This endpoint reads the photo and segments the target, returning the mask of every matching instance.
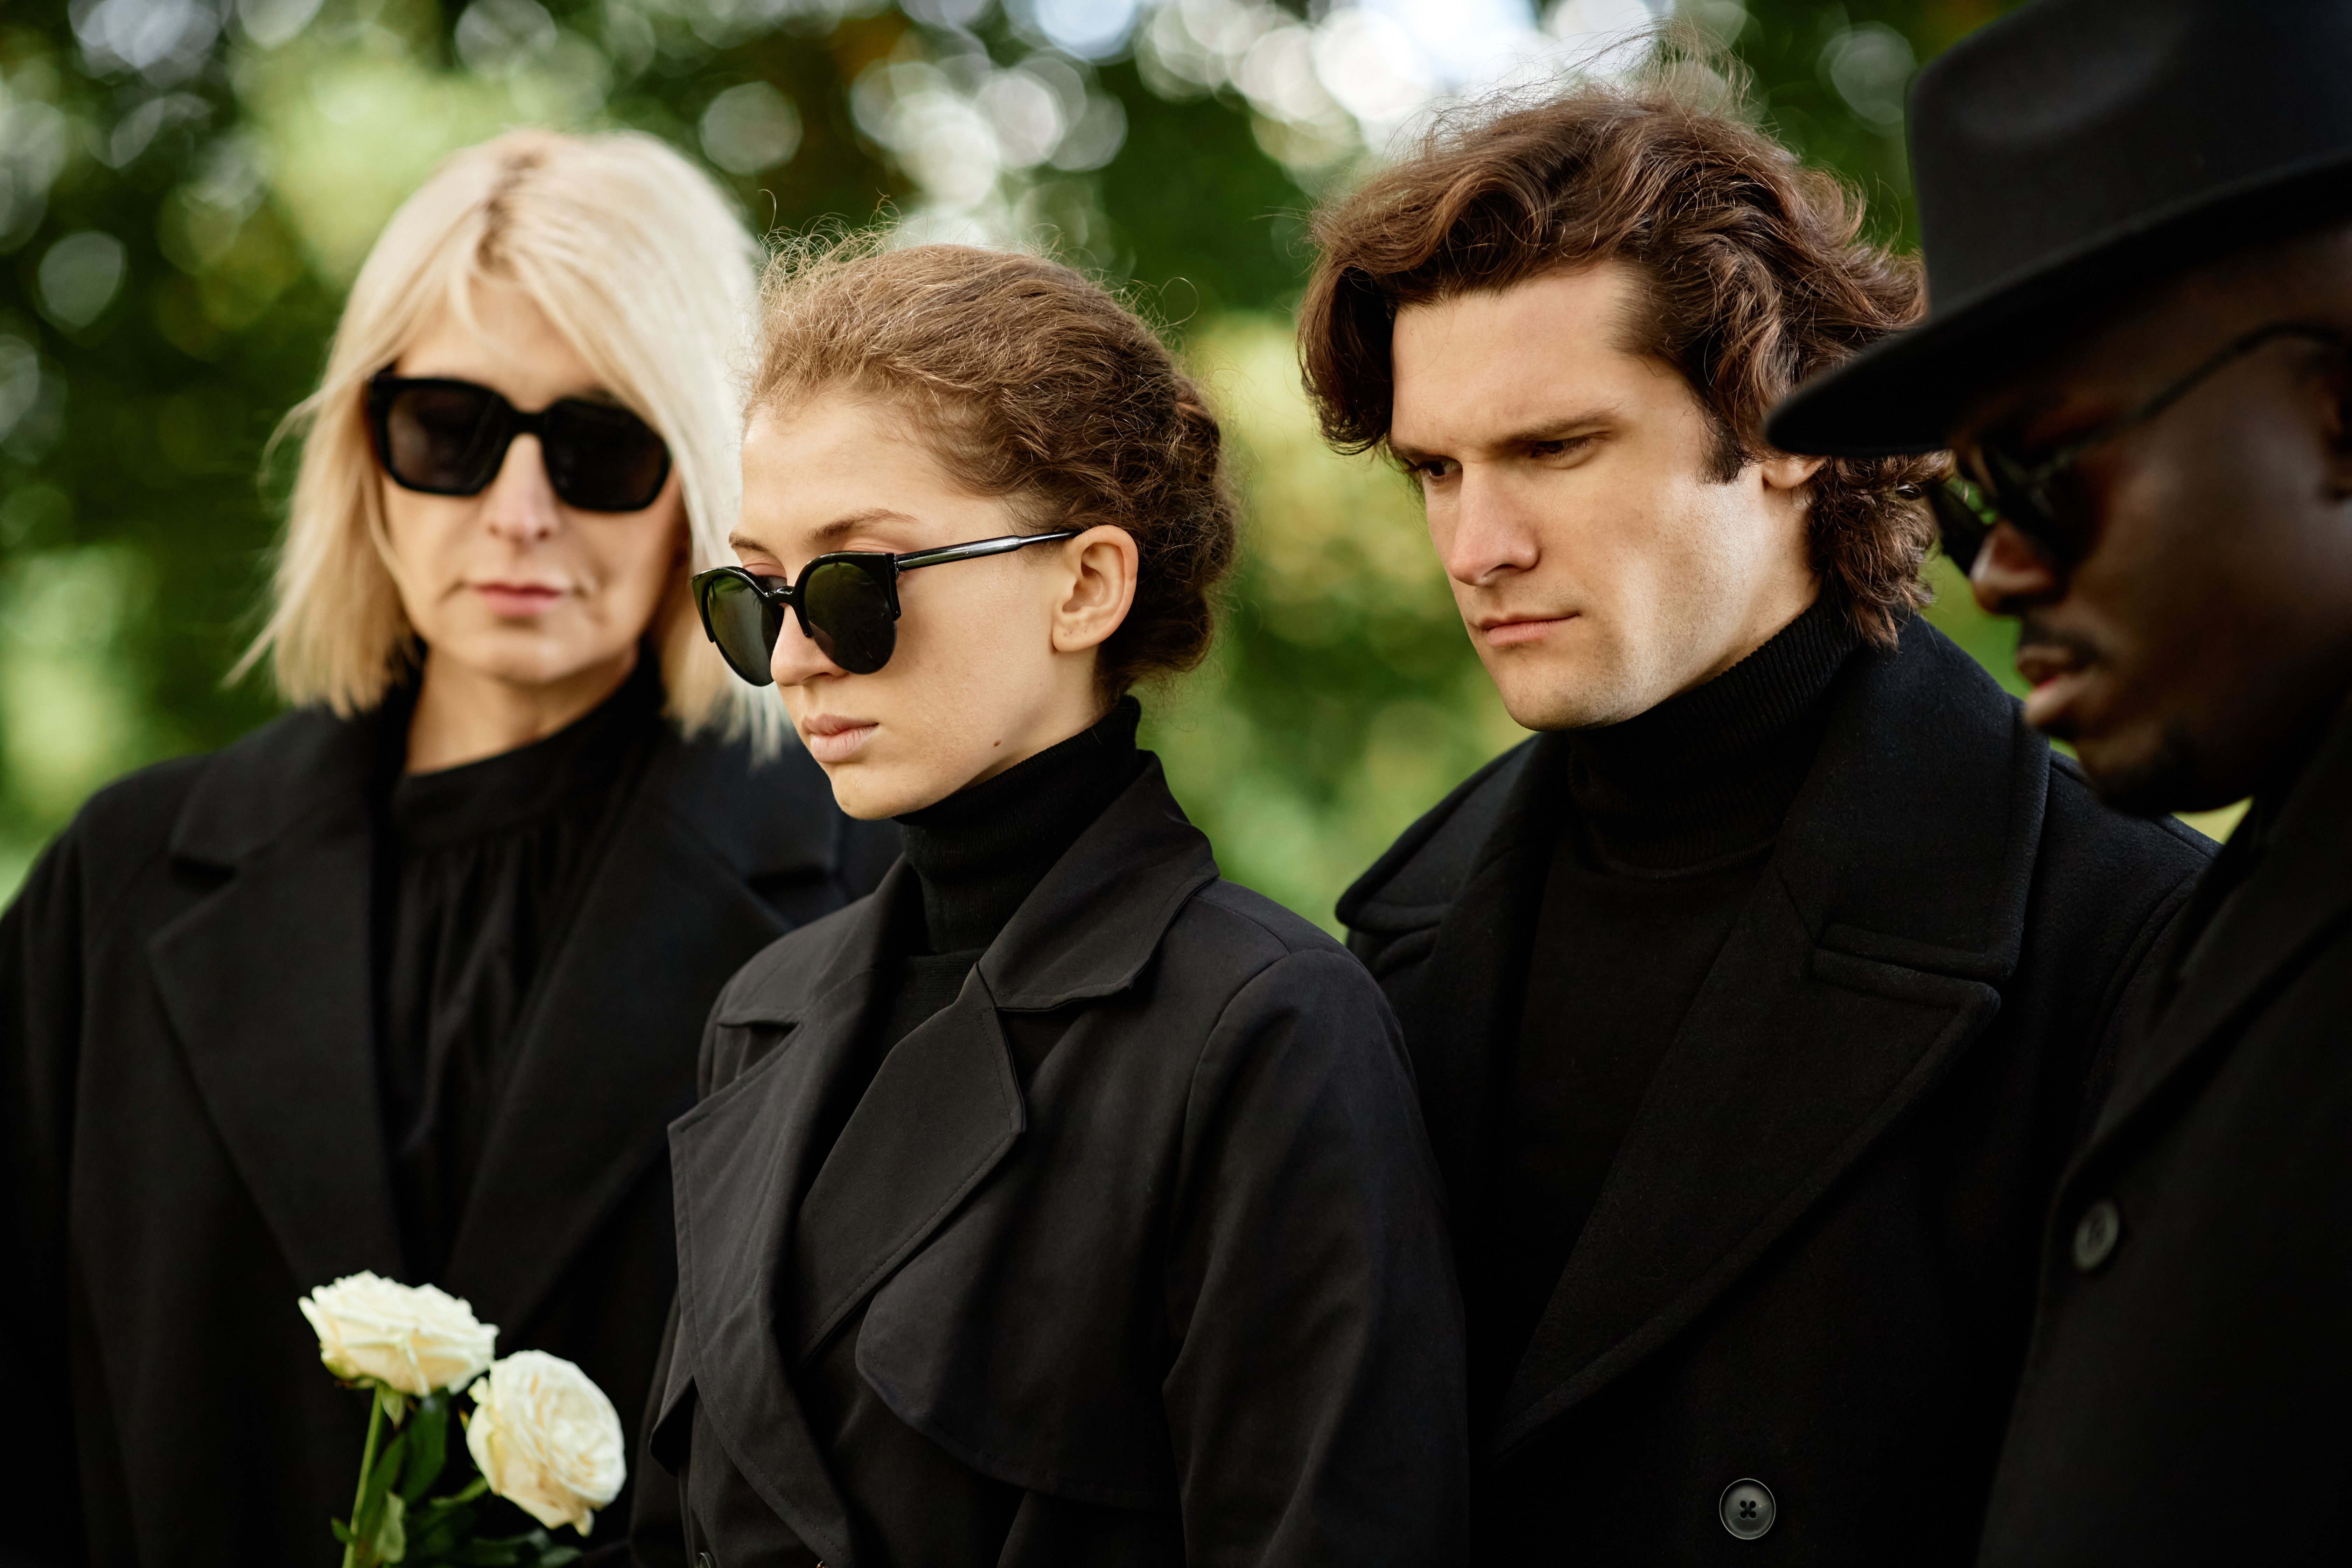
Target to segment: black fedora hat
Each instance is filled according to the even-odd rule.
[[[1927,320],[1801,386],[1769,418],[1767,438],[1784,451],[1844,456],[1937,448],[1964,405],[2088,329],[2131,291],[2192,265],[2352,215],[2352,0],[2041,0],[1966,38],[1920,73],[1911,98],[1908,129],[1931,304]]]

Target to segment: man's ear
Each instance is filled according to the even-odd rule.
[[[1826,457],[1806,456],[1776,452],[1766,457],[1757,464],[1768,490],[1793,491],[1804,486],[1827,461]]]
[[[1097,647],[1109,637],[1124,621],[1132,605],[1139,569],[1139,550],[1125,529],[1100,524],[1061,544],[1055,561],[1066,590],[1053,612],[1051,634],[1055,652],[1078,652]]]

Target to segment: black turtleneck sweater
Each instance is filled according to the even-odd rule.
[[[1555,762],[1566,795],[1532,942],[1519,1027],[1502,1088],[1489,1295],[1472,1329],[1474,1381],[1488,1409],[1500,1397],[1577,1241],[1653,1076],[1750,893],[1819,744],[1828,687],[1858,640],[1841,612],[1819,602],[1751,655],[1717,678],[1618,725],[1561,733]]]
[[[903,955],[884,1037],[892,1045],[954,999],[965,975],[1055,862],[1139,773],[1142,760],[1135,743],[1140,708],[1132,698],[1123,700],[1095,726],[929,807],[900,816],[905,853],[921,885],[924,922],[922,947]]]

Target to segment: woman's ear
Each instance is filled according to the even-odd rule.
[[[1131,536],[1124,529],[1100,524],[1061,544],[1057,556],[1059,577],[1067,588],[1054,609],[1051,630],[1052,645],[1056,653],[1082,652],[1100,646],[1123,624],[1134,599],[1140,554]]]

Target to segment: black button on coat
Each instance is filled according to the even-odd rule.
[[[893,1557],[891,1516],[937,1500],[840,1466],[806,1415],[795,1384],[835,1331],[856,1332],[855,1368],[894,1415],[977,1479],[1013,1489],[1000,1538],[957,1542],[955,1559],[1026,1568],[1124,1563],[1433,1565],[1458,1561],[1466,1463],[1459,1309],[1433,1167],[1394,1019],[1358,963],[1304,920],[1219,879],[1207,842],[1181,816],[1154,761],[1057,863],[979,961],[956,1001],[893,1047],[827,1156],[811,1136],[830,1089],[887,1003],[888,934],[919,894],[903,862],[871,899],[777,942],[728,986],[705,1047],[706,1100],[671,1129],[681,1253],[678,1307],[651,1452],[678,1480],[665,1502],[647,1470],[634,1539],[646,1560],[923,1568],[932,1560]]]
[[[1488,1432],[1473,1505],[1474,1544],[1494,1562],[1703,1563],[1765,1552],[1786,1562],[1932,1564],[1971,1558],[2032,1312],[2036,1250],[2051,1194],[2095,1093],[2097,1074],[2209,848],[2188,829],[2110,814],[1971,659],[1916,620],[1895,651],[1857,650],[1831,689],[1823,740],[1755,889],[1667,1051]],[[1541,738],[1507,754],[1422,820],[1342,901],[1341,914],[1402,1017],[1466,1255],[1490,1203],[1484,1158],[1563,793],[1545,791]],[[1776,1500],[1769,1535],[1736,1541],[1720,1518],[1727,1486],[1760,1480]]]
[[[2266,846],[2212,925],[2197,934],[2193,963],[2145,1035],[2128,1046],[2092,1141],[2067,1175],[2043,1248],[2040,1310],[2014,1424],[2001,1462],[1982,1555],[1987,1565],[2323,1562],[2345,1555],[2344,1490],[2352,1458],[2352,723],[2343,723],[2265,826]],[[2113,1205],[2115,1224],[2094,1269],[2077,1266],[2078,1228],[2101,1202]],[[2233,840],[2213,869],[2224,879],[2243,847]]]
[[[348,1513],[366,1421],[365,1401],[334,1384],[295,1301],[311,1288],[361,1270],[405,1279],[379,1107],[371,993],[372,739],[365,725],[301,710],[224,750],[146,769],[98,794],[38,863],[0,924],[0,1134],[8,1276],[0,1304],[15,1417],[0,1425],[0,1560],[160,1564],[331,1562],[330,1517]],[[741,746],[685,740],[664,725],[557,949],[542,957],[509,1085],[439,1283],[501,1329],[499,1349],[541,1348],[580,1363],[632,1421],[642,1407],[675,1279],[665,1124],[692,1103],[698,1029],[726,976],[774,936],[865,891],[895,852],[895,835],[848,823],[804,752],[755,769]]]

